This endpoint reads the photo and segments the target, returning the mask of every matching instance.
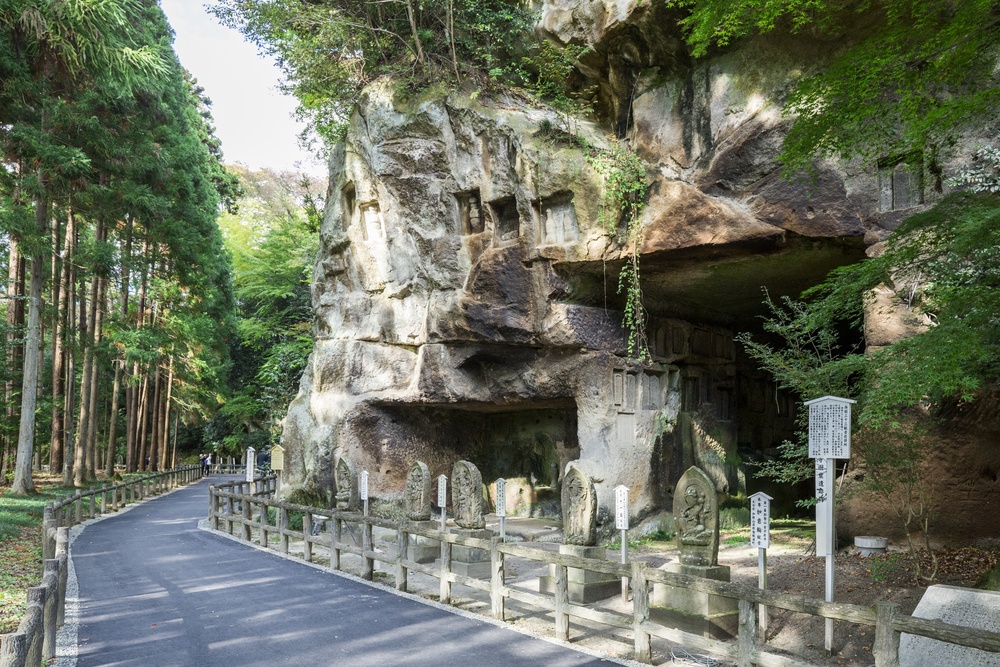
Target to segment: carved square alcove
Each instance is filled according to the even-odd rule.
[[[563,244],[574,242],[578,237],[578,223],[571,193],[566,192],[537,202],[534,206],[538,225],[538,240],[540,245]]]
[[[360,206],[362,231],[365,240],[371,240],[382,239],[385,237],[383,217],[379,205],[377,201],[371,201]]]
[[[515,242],[520,234],[520,220],[515,198],[511,197],[499,199],[489,203],[489,208],[494,230],[494,238],[497,244],[507,244]]]
[[[663,374],[647,371],[642,374],[642,399],[643,409],[648,410],[660,410],[665,406],[666,402],[666,379]]]
[[[482,207],[482,202],[479,189],[454,194],[459,214],[459,227],[463,235],[479,234],[485,231],[485,219]]]
[[[923,203],[923,163],[921,154],[918,152],[887,158],[878,161],[879,208],[884,212],[909,208]]]
[[[353,183],[349,183],[342,189],[342,198],[341,202],[343,227],[346,230],[353,221],[356,205],[356,191]]]
[[[619,412],[632,412],[636,410],[638,393],[638,381],[636,373],[628,372],[621,370],[613,370],[612,381],[613,403]]]

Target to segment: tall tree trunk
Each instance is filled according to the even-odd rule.
[[[94,337],[92,345],[92,360],[90,390],[90,421],[88,428],[87,448],[88,454],[88,479],[93,479],[96,475],[97,425],[100,378],[100,364],[96,354],[102,338],[103,302],[106,282],[104,278],[98,278],[97,308],[91,311],[94,315]]]
[[[137,447],[137,436],[138,390],[137,382],[138,378],[138,364],[133,362],[133,369],[126,387],[126,472],[134,472],[139,469],[141,461]]]
[[[96,307],[98,299],[98,284],[99,280],[95,274],[91,279],[90,294],[90,306],[86,322],[84,341],[84,362],[81,382],[79,418],[77,424],[77,435],[75,443],[74,485],[80,487],[84,485],[86,481],[90,479],[88,465],[92,460],[92,454],[88,448],[90,442],[91,408],[91,394],[93,386],[94,348],[94,333],[93,326],[96,320]],[[81,313],[83,308],[81,304]]]
[[[161,392],[161,380],[160,365],[158,361],[154,367],[153,376],[153,399],[148,409],[150,422],[149,432],[150,448],[150,457],[151,465],[153,470],[159,470],[160,456],[159,427]]]
[[[147,457],[147,421],[149,390],[149,375],[147,371],[143,376],[142,387],[139,399],[139,408],[137,414],[137,435],[139,446],[139,450],[140,466],[142,470],[148,470]]]
[[[169,362],[168,373],[166,383],[166,388],[163,411],[162,426],[162,444],[161,469],[173,468],[172,457],[167,454],[170,452],[169,443],[170,406],[172,395],[173,372],[174,370],[172,353]]]
[[[117,432],[119,405],[120,388],[122,372],[124,361],[120,360],[114,360],[114,376],[109,416],[107,450],[108,455],[105,464],[106,477],[109,479],[114,475],[114,469],[117,445]]]
[[[7,366],[9,374],[4,387],[5,412],[8,420],[12,424],[17,413],[19,372],[23,364],[23,346],[21,338],[24,326],[25,260],[19,249],[19,239],[12,235],[9,241],[9,255],[7,293]],[[12,465],[14,458],[14,441],[11,434],[2,434],[2,461],[0,461],[0,480],[7,480],[7,468]]]
[[[37,402],[37,387],[41,330],[42,297],[45,261],[44,252],[37,251],[31,261],[27,325],[22,382],[21,408],[15,471],[11,492],[17,494],[33,493],[35,489],[31,470],[35,428],[35,413]],[[38,234],[44,236],[47,230],[49,201],[43,189],[35,198],[35,222]],[[39,188],[44,188],[44,175],[39,172]]]
[[[75,333],[77,329],[75,304],[77,293],[76,269],[74,265],[75,253],[78,237],[78,231],[74,227],[74,231],[71,241],[71,251],[68,257],[64,258],[64,262],[70,264],[70,273],[67,285],[68,297],[66,332],[64,347],[65,365],[65,375],[64,386],[65,405],[63,412],[63,448],[64,452],[63,479],[63,486],[69,486],[73,483],[74,473],[73,469],[74,461],[73,443],[74,439],[74,424],[73,417],[75,405],[75,387],[76,375],[75,371],[76,351]]]
[[[62,247],[63,259],[57,280],[53,273],[53,295],[56,308],[52,330],[53,346],[52,391],[52,427],[50,437],[50,472],[56,473],[62,471],[64,459],[64,449],[63,444],[64,430],[63,425],[65,406],[65,351],[64,338],[66,334],[65,322],[69,305],[69,282],[72,248],[72,241],[75,236],[75,223],[71,207],[67,212],[67,221]]]
[[[173,440],[172,447],[171,468],[177,468],[177,461],[176,457],[177,453],[177,443],[179,423],[179,410],[174,410],[174,417]]]

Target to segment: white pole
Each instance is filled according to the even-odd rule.
[[[766,548],[758,548],[758,555],[759,579],[759,589],[763,590],[767,590],[767,559]],[[758,610],[758,616],[760,636],[760,641],[765,642],[768,622],[767,607],[760,603]]]
[[[828,478],[831,482],[828,489],[828,527],[829,531],[828,540],[829,547],[826,557],[825,598],[827,602],[834,602],[836,533],[835,526],[835,500],[834,496],[835,486],[832,482],[835,478],[835,460],[830,458],[825,461],[828,472]],[[827,618],[825,622],[825,650],[832,655],[833,647],[834,623],[832,618]]]
[[[624,566],[627,562],[627,531],[623,528],[621,531],[621,562]],[[628,593],[629,579],[627,576],[623,576],[621,581],[622,589],[621,587],[622,602],[627,603],[628,601]]]

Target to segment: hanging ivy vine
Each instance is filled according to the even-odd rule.
[[[646,333],[647,314],[643,302],[640,275],[640,252],[642,237],[640,218],[648,190],[644,163],[632,149],[615,139],[607,149],[588,147],[588,161],[603,178],[604,186],[600,204],[599,221],[627,252],[627,256],[619,276],[617,292],[624,295],[623,324],[627,337],[627,352],[629,357],[643,361],[651,360]]]

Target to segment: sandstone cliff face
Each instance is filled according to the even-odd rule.
[[[609,127],[630,142],[646,163],[651,196],[643,213],[641,255],[652,362],[642,364],[626,359],[617,283],[624,250],[597,218],[604,185],[579,144],[538,131],[540,127],[567,128],[597,148],[606,144],[604,129],[538,109],[461,97],[400,100],[386,82],[374,84],[359,101],[345,141],[331,158],[331,182],[313,281],[316,345],[298,395],[289,410],[282,434],[289,484],[331,492],[333,461],[343,455],[370,472],[373,493],[399,493],[409,464],[420,458],[438,475],[460,458],[479,464],[485,480],[522,477],[527,494],[558,481],[558,472],[572,459],[596,482],[602,522],[607,519],[615,485],[628,485],[636,518],[669,504],[678,473],[694,462],[705,466],[721,490],[736,492],[744,482],[737,466],[739,449],[770,447],[792,423],[794,406],[774,388],[740,363],[731,333],[759,314],[763,286],[774,294],[795,294],[836,266],[862,258],[865,244],[884,235],[877,175],[834,163],[820,164],[816,181],[793,183],[778,178],[775,160],[785,127],[779,112],[787,84],[823,55],[798,45],[754,46],[693,63],[686,56],[671,18],[649,3],[560,0],[545,3],[539,27],[557,40],[593,45],[583,75],[597,86],[597,106]]]

